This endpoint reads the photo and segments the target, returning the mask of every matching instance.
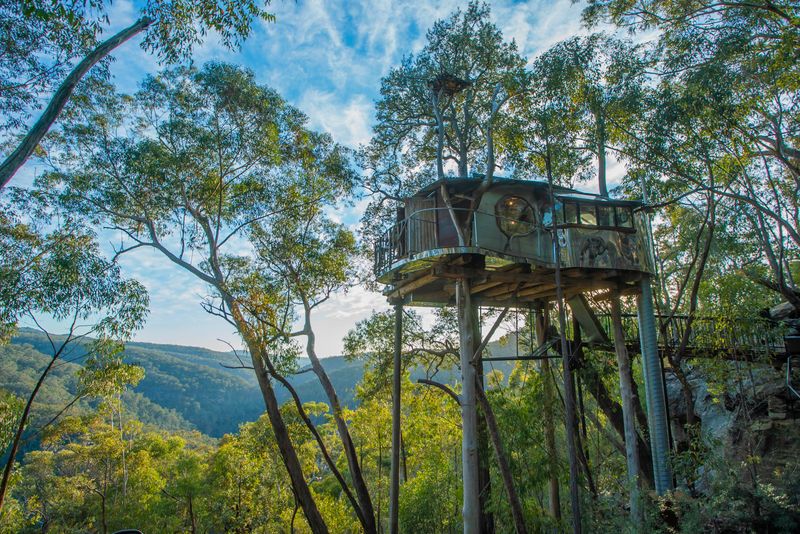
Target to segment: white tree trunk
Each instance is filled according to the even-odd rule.
[[[463,516],[464,534],[478,534],[480,522],[479,486],[478,475],[478,438],[476,392],[476,369],[472,363],[473,355],[472,351],[476,344],[474,338],[476,316],[471,301],[469,280],[463,279],[457,284],[457,301],[460,336],[460,355],[462,382],[461,408],[462,412],[462,438]]]

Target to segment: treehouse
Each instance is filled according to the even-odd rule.
[[[477,386],[483,363],[482,349],[509,308],[543,310],[549,300],[557,300],[560,336],[541,343],[529,354],[512,359],[545,359],[557,340],[565,379],[566,428],[574,429],[575,402],[569,354],[576,345],[566,339],[566,320],[561,299],[568,301],[574,320],[573,331],[583,331],[582,342],[611,346],[610,338],[584,294],[591,291],[596,301],[606,296],[611,302],[618,360],[630,365],[622,330],[619,294],[636,294],[638,324],[656,493],[662,494],[673,485],[668,464],[669,449],[664,384],[658,349],[650,276],[655,272],[647,217],[641,202],[611,199],[537,181],[496,178],[488,184],[482,179],[454,178],[439,180],[405,199],[396,214],[396,222],[376,242],[374,262],[375,279],[386,285],[385,295],[395,306],[395,338],[393,368],[393,425],[391,509],[396,511],[399,480],[401,343],[403,306],[456,306],[458,316],[460,343],[462,430],[462,475],[464,532],[478,532],[479,489],[477,451]],[[569,441],[571,499],[576,525],[581,521],[574,509],[578,504],[577,467],[574,443]],[[480,331],[480,306],[505,308],[485,339]],[[622,412],[632,417],[632,395],[626,394]],[[542,321],[536,338],[544,339],[545,331]],[[628,467],[635,478],[639,467]]]
[[[561,187],[554,187],[552,196],[547,182],[495,178],[489,188],[481,194],[479,204],[471,207],[482,179],[445,179],[429,185],[404,201],[397,214],[397,222],[383,234],[376,247],[374,270],[378,281],[387,284],[386,295],[391,299],[400,299],[411,305],[446,305],[454,303],[453,279],[469,276],[473,281],[472,296],[476,304],[526,307],[533,301],[551,299],[555,294],[554,270],[556,263],[552,233],[556,222],[565,295],[568,299],[586,291],[616,288],[635,292],[642,275],[654,272],[643,205],[637,201],[614,200]]]

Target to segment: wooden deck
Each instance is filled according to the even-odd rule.
[[[546,302],[556,299],[555,270],[548,268],[534,268],[528,264],[511,264],[494,268],[485,266],[483,256],[467,254],[447,257],[388,286],[384,293],[391,302],[401,302],[411,306],[454,306],[456,281],[469,279],[473,304],[480,306],[503,308],[508,307],[527,310],[535,302]],[[733,318],[697,317],[685,352],[688,357],[720,357],[728,359],[771,361],[779,365],[786,357],[782,329],[766,321],[737,321]],[[578,304],[573,298],[591,291],[591,300],[596,303],[608,299],[613,289],[624,295],[639,294],[639,283],[643,273],[604,269],[572,268],[562,270],[564,296],[571,306]],[[659,331],[659,350],[663,353],[677,349],[685,329],[687,318],[680,316],[657,316],[656,321]],[[594,339],[587,339],[588,330],[584,334],[584,345],[604,350],[612,350],[610,317],[590,310],[591,321],[602,333]],[[624,315],[623,322],[626,345],[631,353],[639,353],[638,324],[636,315]],[[566,332],[568,340],[573,338],[571,321]]]
[[[434,264],[411,274],[387,287],[384,293],[391,302],[402,301],[410,305],[446,306],[455,304],[455,284],[458,280],[469,279],[473,300],[477,305],[488,306],[528,308],[532,302],[553,300],[556,294],[555,273],[553,268],[535,268],[529,264],[511,264],[494,268],[485,266],[483,257],[479,255],[462,255],[453,257],[447,257]],[[562,269],[562,283],[565,299],[588,291],[619,290],[629,295],[639,290],[636,284],[641,278],[642,273],[634,271],[582,268]]]

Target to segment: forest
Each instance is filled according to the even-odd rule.
[[[494,6],[473,0],[423,28],[420,44],[369,82],[378,88],[368,143],[342,144],[249,67],[231,62],[194,60],[193,52],[212,36],[231,55],[263,24],[282,25],[269,0],[144,0],[132,3],[133,23],[112,33],[113,5],[105,0],[0,0],[0,466],[0,532],[208,532],[416,533],[639,532],[791,533],[800,530],[800,375],[795,371],[800,350],[800,5],[786,0],[592,0],[571,6],[582,30],[528,57],[502,30]],[[140,269],[176,269],[203,287],[201,310],[234,333],[225,351],[132,341],[154,312],[150,293],[124,260],[149,252]],[[321,309],[357,289],[384,294],[387,304],[341,332],[344,354],[330,358],[320,342]],[[125,92],[111,66],[138,45],[159,67]],[[528,191],[537,202],[502,195],[512,214],[480,210],[503,187]],[[510,262],[528,236],[542,237],[541,259]],[[570,240],[589,228],[617,239],[619,252],[595,236],[576,249]],[[440,259],[414,254],[426,248],[424,224],[434,224]],[[497,255],[487,252],[486,215],[505,241]],[[359,209],[357,225],[342,219],[341,212]]]

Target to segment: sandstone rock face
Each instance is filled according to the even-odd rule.
[[[688,377],[692,388],[694,412],[700,422],[700,433],[705,443],[723,453],[727,458],[755,464],[758,475],[763,481],[778,478],[786,471],[800,469],[800,401],[787,390],[785,372],[766,365],[753,365],[735,362],[726,362],[721,369],[715,369],[713,376],[696,369],[689,372]],[[673,425],[673,438],[679,441],[686,439],[682,424],[688,416],[680,382],[667,371],[666,382],[671,418],[680,422]],[[743,476],[749,476],[752,470],[743,470]]]

